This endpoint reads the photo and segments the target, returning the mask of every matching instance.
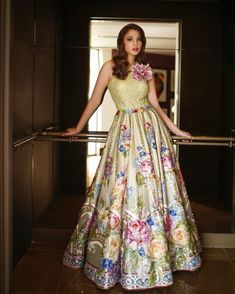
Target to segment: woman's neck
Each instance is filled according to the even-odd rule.
[[[130,56],[129,54],[127,59],[130,66],[134,65],[136,61],[135,60],[135,56],[131,55]]]

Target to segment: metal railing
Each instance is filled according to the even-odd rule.
[[[42,130],[46,132],[47,131],[53,130],[54,129],[54,125],[51,125],[47,127],[32,133],[28,135],[16,140],[16,141],[13,142],[13,148],[16,148],[21,146],[34,140],[41,134]]]
[[[108,132],[89,131],[85,133],[81,133],[71,136],[63,136],[64,132],[58,131],[51,131],[55,127],[51,126],[44,130],[33,133],[29,135],[14,142],[13,147],[15,148],[24,145],[24,144],[34,140],[37,141],[63,142],[75,143],[80,142],[86,142],[105,143],[108,135]],[[230,147],[230,148],[235,146],[235,137],[204,136],[194,136],[190,139],[173,135],[171,136],[173,144],[182,145],[193,145],[216,146],[221,146]]]
[[[37,136],[36,140],[44,141],[63,142],[92,142],[105,143],[107,138],[108,132],[94,132],[96,131],[91,132],[81,133],[76,135],[70,136],[63,136],[63,132],[47,131],[43,131]],[[171,135],[174,144],[183,145],[199,145],[214,146],[218,146],[235,147],[235,137],[227,137],[205,136],[195,136],[194,135],[192,139]]]

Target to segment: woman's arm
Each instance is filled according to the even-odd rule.
[[[65,136],[68,135],[73,135],[78,133],[81,132],[88,120],[101,103],[101,100],[105,89],[112,74],[112,61],[107,61],[109,62],[104,63],[100,71],[93,91],[92,95],[87,104],[76,126],[77,127],[68,128],[63,135]]]
[[[183,137],[192,138],[192,135],[188,132],[182,130],[177,127],[165,113],[160,106],[158,100],[156,93],[155,86],[155,82],[153,77],[148,83],[149,87],[148,97],[150,104],[154,107],[161,117],[171,132],[173,132],[175,135]]]

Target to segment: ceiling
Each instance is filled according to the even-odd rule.
[[[134,22],[141,26],[145,32],[146,37],[147,41],[146,47],[146,51],[153,52],[160,52],[161,54],[174,55],[175,51],[178,47],[179,22]],[[90,46],[93,48],[116,48],[116,42],[118,34],[122,27],[129,23],[129,22],[109,20],[92,20],[90,27]]]

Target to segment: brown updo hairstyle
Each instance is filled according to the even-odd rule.
[[[125,50],[124,39],[125,35],[127,34],[129,30],[135,30],[139,32],[142,44],[141,50],[140,51],[135,60],[139,63],[147,64],[146,63],[146,58],[144,50],[145,50],[146,40],[145,34],[142,28],[136,24],[132,23],[130,23],[122,28],[118,35],[117,42],[118,51],[117,55],[113,56],[112,60],[113,60],[114,64],[113,69],[113,75],[120,79],[124,79],[123,80],[127,77],[129,64],[127,58],[127,54]]]

